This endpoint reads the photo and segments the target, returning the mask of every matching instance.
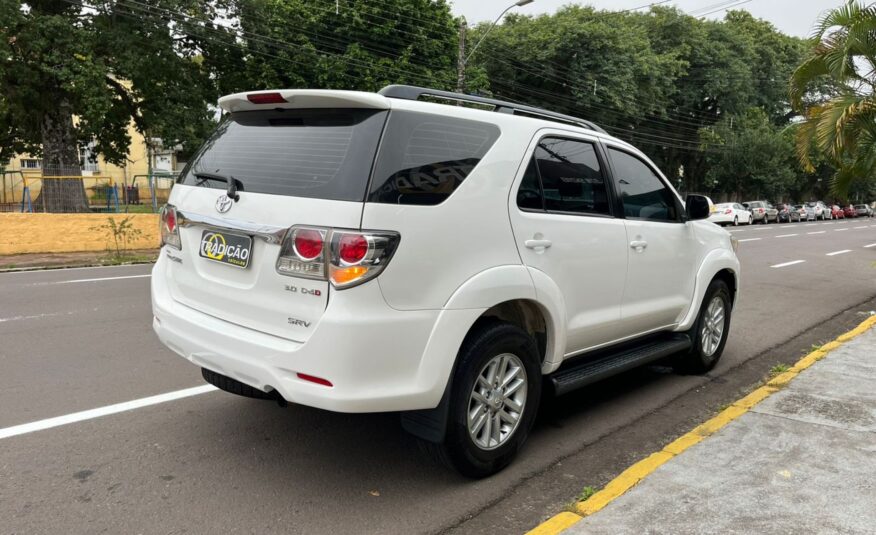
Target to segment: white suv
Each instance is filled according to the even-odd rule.
[[[401,411],[403,427],[423,440],[438,457],[469,477],[483,477],[506,467],[526,440],[544,390],[558,395],[645,363],[668,358],[685,372],[704,372],[713,367],[723,351],[740,282],[735,242],[725,230],[704,221],[710,210],[705,197],[691,195],[684,204],[666,179],[640,151],[585,120],[501,101],[408,86],[390,86],[378,93],[319,90],[264,91],[224,96],[218,103],[228,115],[180,176],[161,219],[163,249],[152,276],[153,327],[164,344],[200,368],[206,380],[228,392],[344,412]],[[456,100],[477,106],[447,105]]]

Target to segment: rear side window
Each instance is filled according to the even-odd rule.
[[[523,209],[543,209],[553,212],[610,215],[610,208],[605,181],[594,144],[588,142],[561,138],[546,137],[539,142],[521,183],[517,196],[518,206]],[[542,195],[536,200],[533,195]]]
[[[637,157],[625,152],[610,147],[609,151],[614,169],[614,177],[618,192],[623,203],[625,217],[655,221],[675,222],[679,220],[677,207],[673,194],[654,171],[647,164]]]
[[[198,172],[235,178],[241,191],[345,201],[364,201],[368,180],[387,112],[380,110],[352,109],[311,110],[301,109],[280,110],[238,112],[223,121],[182,173],[178,181],[182,184],[226,189],[227,183],[216,178],[198,177]]]
[[[397,110],[391,112],[381,145],[368,199],[372,202],[397,204],[436,205],[448,198],[468,176],[497,140],[500,133],[499,128],[492,124],[430,114]]]

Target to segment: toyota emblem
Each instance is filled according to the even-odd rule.
[[[217,198],[215,205],[215,209],[220,213],[225,213],[229,211],[233,203],[232,199],[225,193]]]

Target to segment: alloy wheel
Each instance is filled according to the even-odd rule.
[[[526,404],[527,384],[526,370],[520,358],[510,353],[504,353],[489,360],[481,370],[473,386],[468,405],[467,427],[471,439],[481,450],[493,450],[505,444],[515,432],[521,420]]]
[[[705,356],[710,357],[715,353],[721,342],[724,333],[725,305],[723,299],[719,296],[714,296],[706,309],[703,319],[700,336],[701,347]]]

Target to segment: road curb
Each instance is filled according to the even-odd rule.
[[[828,353],[840,347],[845,343],[866,332],[876,325],[876,316],[871,316],[856,327],[806,355],[787,371],[773,378],[764,385],[736,401],[717,415],[666,445],[663,449],[650,455],[629,467],[586,500],[578,502],[575,506],[576,513],[567,511],[555,515],[528,532],[526,535],[555,535],[574,525],[585,517],[597,512],[641,481],[663,464],[718,431],[785,386],[801,372],[827,356]]]

